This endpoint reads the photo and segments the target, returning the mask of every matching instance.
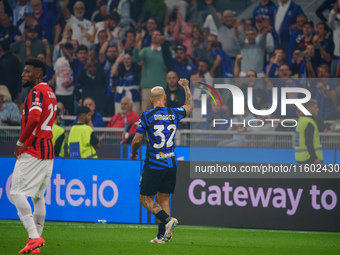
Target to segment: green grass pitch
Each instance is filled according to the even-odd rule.
[[[75,255],[80,254],[96,254],[100,255],[113,254],[211,254],[215,255],[222,254],[262,254],[309,254],[340,254],[340,233],[288,231],[268,230],[238,229],[211,227],[178,225],[174,232],[173,240],[165,244],[150,244],[149,241],[157,235],[157,225],[113,224],[106,224],[59,222],[53,222],[47,221],[45,225],[43,236],[47,245],[41,249],[41,254]],[[24,247],[27,239],[27,233],[20,221],[16,220],[0,220],[0,254],[17,254],[20,249]]]

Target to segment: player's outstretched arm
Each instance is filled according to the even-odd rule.
[[[144,135],[139,133],[136,133],[136,134],[132,142],[131,149],[131,159],[136,160],[137,160],[138,150],[141,145]]]
[[[181,79],[178,81],[179,85],[183,87],[185,92],[185,103],[182,107],[186,110],[186,117],[189,117],[191,112],[194,108],[194,101],[193,101],[189,86],[189,81],[186,79]]]

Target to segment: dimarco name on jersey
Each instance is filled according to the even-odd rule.
[[[167,115],[157,114],[159,115],[154,115],[154,119],[157,120],[175,120],[175,116],[171,114],[172,115]]]

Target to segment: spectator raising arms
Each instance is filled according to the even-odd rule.
[[[236,56],[241,53],[240,52],[239,47],[237,43],[237,40],[244,40],[244,33],[243,29],[239,26],[239,23],[235,17],[233,12],[229,10],[228,10],[223,13],[223,21],[222,23],[216,13],[213,14],[214,20],[218,29],[218,39],[222,44],[222,48],[231,58],[234,64]]]
[[[42,28],[44,34],[44,38],[46,38],[50,44],[54,46],[58,43],[61,32],[61,28],[56,17],[53,12],[43,10],[43,7],[42,0],[32,0],[31,4],[33,12],[33,15],[38,22],[39,24]],[[54,35],[53,33],[54,30]]]
[[[77,40],[79,44],[83,44],[86,45],[87,41],[87,34],[89,30],[91,27],[91,21],[88,20],[84,18],[85,10],[85,6],[83,2],[79,1],[76,2],[73,7],[73,11],[74,15],[70,12],[68,8],[69,0],[64,0],[64,2],[62,6],[62,13],[65,18],[67,21],[67,23],[71,23],[72,31],[72,39]]]
[[[150,17],[154,17],[158,27],[162,29],[164,25],[165,25],[167,20],[166,9],[166,5],[163,0],[146,0],[144,4],[140,15],[138,19],[138,24],[137,22],[138,27],[145,27],[145,23],[148,19]]]
[[[71,58],[74,52],[73,47],[71,43],[67,43],[64,45],[61,41],[59,44],[62,49],[63,53],[66,56],[58,58],[54,66],[55,73],[51,82],[50,83],[51,86],[55,87],[55,93],[57,97],[57,102],[62,102],[65,108],[67,113],[71,115],[74,114],[74,99],[73,95],[74,89],[74,83],[73,72],[70,64]]]
[[[289,46],[290,32],[296,28],[296,18],[298,14],[303,14],[302,8],[291,0],[280,0],[276,11],[274,25],[273,29],[273,33],[275,44],[275,46],[280,46],[284,48],[285,52],[287,52]]]
[[[105,116],[107,109],[105,109],[105,98],[107,87],[107,82],[105,73],[102,67],[98,64],[96,60],[89,58],[83,70],[82,69],[78,76],[78,81],[82,90],[82,96],[83,100],[88,97],[93,98],[97,109],[101,114]]]
[[[142,34],[138,33],[136,39],[135,49],[133,55],[133,61],[138,62],[142,60],[144,61],[142,76],[141,81],[141,91],[142,103],[141,108],[142,112],[143,112],[152,107],[150,99],[151,88],[157,85],[164,87],[166,86],[165,78],[168,69],[173,69],[166,66],[171,62],[172,64],[172,57],[169,48],[162,45],[163,41],[161,31],[155,30],[153,33],[151,47],[148,47],[141,49],[141,42]]]
[[[107,16],[105,20],[97,23],[95,22],[94,21],[91,27],[87,33],[87,38],[90,43],[94,43],[94,44],[98,43],[98,34],[99,32],[104,30],[108,35],[108,39],[109,37],[110,41],[115,39],[119,36],[120,32],[120,28],[118,24],[120,20],[120,15],[116,12],[114,12]],[[111,33],[112,37],[109,35]]]
[[[333,31],[333,37],[334,45],[340,45],[340,22],[339,5],[337,1],[334,5],[334,8],[330,11],[328,21],[330,27]],[[334,53],[333,51],[334,57],[332,63],[331,75],[332,73],[333,77],[336,73],[336,72],[338,61],[340,57],[340,47],[334,47]]]
[[[132,100],[132,104],[133,104],[132,108],[134,112],[139,113],[140,111],[140,102],[141,100],[139,92],[140,76],[141,67],[132,61],[132,56],[126,52],[126,54],[119,56],[116,61],[112,67],[111,72],[112,78],[111,83],[112,87],[111,88],[114,92],[115,112],[117,113],[121,111],[120,107],[122,98],[126,97]]]
[[[263,29],[262,34],[257,37],[257,33],[255,28],[248,28],[245,33],[246,40],[237,36],[237,42],[239,46],[243,60],[241,64],[241,72],[240,76],[245,77],[247,70],[255,70],[259,77],[264,77],[264,73],[263,71],[265,55],[266,45],[266,36],[268,32],[267,28]],[[234,28],[237,29],[239,28]]]
[[[186,51],[185,54],[190,55],[192,54],[191,49],[191,36],[192,30],[190,26],[184,21],[182,16],[180,12],[178,10],[177,12],[177,18],[175,26],[174,25],[174,30],[173,35],[176,41],[186,47]],[[185,33],[181,33],[181,30],[185,31],[183,32]]]

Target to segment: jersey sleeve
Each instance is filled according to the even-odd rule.
[[[42,112],[42,109],[43,95],[42,91],[37,90],[33,90],[32,93],[32,100],[30,105],[29,106],[29,112],[34,111],[32,110],[37,110],[41,112]]]
[[[144,115],[143,113],[140,117],[138,124],[138,127],[136,132],[141,134],[145,134],[146,132],[146,120]]]
[[[38,123],[40,119],[42,112],[42,106],[43,96],[42,91],[36,90],[38,89],[33,89],[31,95],[30,93],[27,99],[26,97],[26,101],[25,112],[27,113],[27,117],[25,121],[25,125],[22,129],[22,133],[19,139],[21,142],[25,142],[29,137],[37,126]]]
[[[173,108],[174,111],[177,116],[178,120],[179,121],[186,117],[186,110],[182,107],[178,107],[180,108]]]

